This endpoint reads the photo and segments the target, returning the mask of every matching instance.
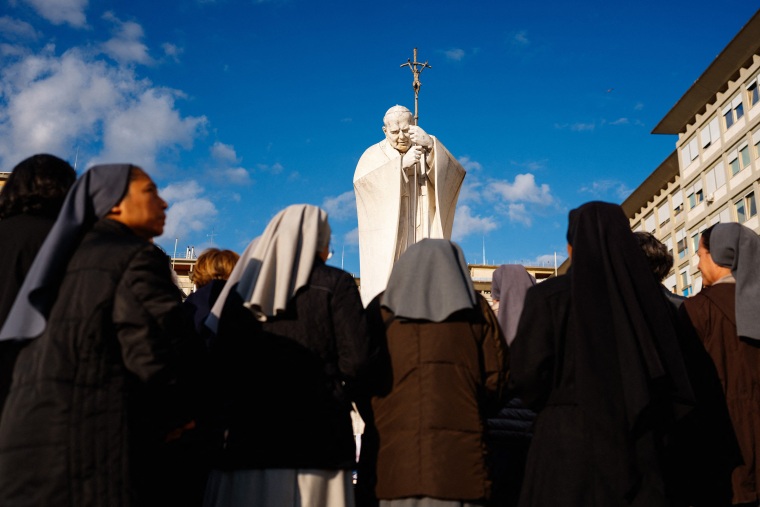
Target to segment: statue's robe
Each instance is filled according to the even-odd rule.
[[[395,262],[408,246],[425,237],[450,239],[459,191],[466,172],[440,141],[431,136],[434,143],[433,151],[434,160],[431,166],[426,168],[425,178],[412,168],[406,170],[406,179],[401,167],[401,153],[396,150],[385,140],[368,148],[358,162],[354,177],[354,187],[357,205],[360,257],[361,296],[365,306],[379,293],[384,290]]]

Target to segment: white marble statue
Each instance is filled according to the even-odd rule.
[[[386,138],[366,150],[358,162],[354,177],[354,187],[357,204],[360,256],[361,295],[365,306],[385,288],[394,263],[408,246],[426,237],[450,239],[459,191],[465,175],[464,169],[438,139],[427,134],[422,128],[414,125],[414,118],[410,110],[402,106],[394,106],[385,113],[383,130]]]

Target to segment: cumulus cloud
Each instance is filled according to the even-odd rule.
[[[531,214],[528,211],[524,203],[509,203],[508,208],[507,215],[512,222],[516,222],[524,224],[526,226],[531,226],[532,224]]]
[[[203,189],[195,179],[171,184],[160,191],[160,195],[171,205],[167,211],[167,218],[162,237],[169,238],[182,238],[190,232],[201,231],[209,227],[218,212],[213,203],[207,198],[203,196]]]
[[[445,55],[447,59],[454,61],[460,61],[464,58],[465,54],[465,50],[458,48],[453,48],[448,50],[444,51],[444,55]]]
[[[221,173],[224,180],[228,183],[236,185],[247,185],[251,183],[250,175],[248,170],[242,167],[233,167],[224,169]]]
[[[173,148],[191,146],[195,137],[202,133],[206,123],[206,117],[182,117],[175,106],[175,99],[181,97],[177,92],[156,88],[147,80],[137,78],[132,69],[120,68],[86,54],[75,48],[57,56],[51,44],[39,52],[0,61],[0,94],[4,99],[0,106],[0,164],[7,166],[28,155],[39,152],[57,153],[65,157],[79,148],[95,160],[111,161],[127,161],[142,165],[151,172],[156,165],[156,158]]]
[[[457,207],[452,234],[453,241],[461,241],[464,237],[475,234],[479,235],[487,233],[497,228],[498,224],[494,218],[489,216],[484,216],[475,215],[472,210],[468,205],[461,205]]]
[[[354,192],[351,190],[334,197],[326,197],[323,202],[322,207],[328,214],[330,220],[334,220],[339,221],[351,219],[356,217],[356,204]]]
[[[101,49],[107,55],[122,64],[129,64],[133,63],[146,65],[150,65],[154,63],[148,52],[148,48],[142,41],[144,34],[142,27],[137,23],[129,21],[122,21],[116,17],[113,13],[108,12],[103,15],[103,19],[114,23],[114,36],[103,44]]]
[[[2,16],[0,19],[0,35],[1,35],[10,40],[18,41],[19,40],[35,40],[40,36],[31,24],[6,16]]]
[[[176,62],[179,62],[179,57],[183,52],[183,50],[174,44],[170,43],[163,43],[161,46],[163,50],[165,55],[170,58]]]
[[[554,200],[551,194],[550,188],[548,184],[544,184],[538,185],[533,174],[528,173],[516,175],[514,182],[504,181],[493,181],[487,187],[488,190],[503,200],[511,202],[527,202],[545,205],[552,204]]]
[[[478,171],[482,170],[482,166],[479,162],[472,160],[467,156],[463,156],[458,159],[459,162],[467,172]]]
[[[73,27],[78,28],[82,28],[86,26],[86,20],[85,11],[88,5],[88,0],[22,0],[29,5],[42,17],[56,25],[68,24]]]
[[[206,124],[205,117],[196,118],[192,117],[182,118],[174,106],[174,96],[172,92],[153,88],[143,92],[122,109],[109,115],[104,122],[103,137],[104,148],[100,158],[108,160],[136,160],[149,165],[156,157],[160,149],[166,146],[180,146],[184,148],[190,148],[196,136]]]
[[[275,163],[270,165],[261,163],[255,167],[260,171],[272,174],[278,174],[282,172],[284,168],[280,163]]]
[[[216,179],[226,184],[241,185],[248,185],[252,183],[249,170],[243,167],[239,166],[241,160],[233,146],[217,141],[210,148],[211,155],[216,165],[211,171],[211,175]]]
[[[216,141],[211,148],[211,154],[214,159],[219,162],[223,162],[235,164],[240,162],[233,146]]]

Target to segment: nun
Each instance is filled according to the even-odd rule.
[[[292,205],[275,215],[261,236],[251,243],[240,258],[206,322],[216,335],[210,350],[212,366],[212,399],[215,403],[211,416],[216,451],[204,501],[206,507],[258,506],[263,507],[352,507],[354,503],[352,476],[356,457],[351,414],[353,384],[367,361],[368,341],[365,315],[356,282],[350,274],[327,264],[331,233],[326,212],[312,205]]]
[[[496,318],[485,298],[475,292],[464,256],[459,246],[446,239],[424,239],[407,249],[394,266],[386,290],[375,298],[368,307],[368,319],[373,323],[373,336],[380,335],[380,350],[370,385],[373,425],[376,430],[378,450],[369,454],[376,457],[376,496],[381,507],[455,507],[483,505],[490,496],[491,484],[485,441],[485,418],[496,413],[500,406],[508,365],[507,345]]]
[[[704,286],[699,293],[683,302],[680,315],[694,330],[714,362],[723,386],[730,415],[741,449],[743,464],[734,470],[732,480],[734,505],[756,505],[760,499],[760,471],[758,465],[760,434],[760,371],[760,321],[757,316],[760,305],[760,239],[754,231],[738,223],[719,223],[705,230],[701,236],[697,253]]]
[[[176,505],[181,492],[170,488],[172,434],[194,420],[194,379],[198,374],[203,346],[183,312],[179,289],[173,284],[168,257],[150,241],[163,232],[166,206],[151,178],[140,167],[125,165],[96,165],[82,175],[69,192],[58,217],[34,261],[0,333],[0,339],[25,342],[16,362],[9,394],[0,422],[0,505],[30,506],[51,505],[131,506]]]
[[[697,432],[693,428],[720,427],[719,419],[712,427],[699,418],[686,425],[698,407],[718,416],[726,407],[721,397],[714,405],[701,405],[708,380],[717,380],[713,370],[699,370],[698,351],[686,354],[690,343],[682,338],[671,305],[664,297],[619,205],[591,201],[570,212],[567,239],[572,264],[567,274],[544,281],[529,290],[511,349],[513,361],[509,386],[527,405],[538,413],[529,451],[519,507],[558,505],[577,507],[724,505],[728,498],[720,497],[722,476],[715,474],[702,484],[692,479],[676,484],[674,477],[684,467],[703,465],[704,471],[720,465],[708,451],[690,464],[671,450],[671,439],[680,437],[682,449],[706,450],[701,440],[731,443],[730,427],[723,426],[726,432]],[[687,435],[698,437],[684,442],[681,429],[690,429]],[[706,492],[693,503],[688,494]]]

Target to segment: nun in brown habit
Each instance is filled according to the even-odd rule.
[[[491,484],[485,447],[485,417],[493,415],[500,405],[508,362],[506,343],[496,318],[485,299],[475,292],[463,253],[457,245],[445,239],[425,239],[408,248],[393,268],[386,291],[372,301],[367,310],[372,332],[381,334],[379,359],[373,373],[372,416],[368,416],[368,429],[375,425],[378,437],[376,494],[380,507],[457,507],[483,505],[490,495]],[[367,475],[359,470],[359,483]],[[374,456],[368,441],[367,452]]]
[[[572,266],[568,274],[540,283],[528,291],[516,338],[510,349],[512,363],[510,383],[516,395],[538,412],[519,506],[653,506],[690,505],[683,491],[701,488],[673,472],[686,465],[670,449],[671,441],[681,439],[678,449],[698,448],[702,440],[684,443],[679,431],[705,399],[704,380],[695,385],[693,379],[716,379],[714,370],[699,370],[705,363],[693,341],[684,342],[672,311],[659,287],[619,205],[592,201],[570,212],[568,240]],[[713,476],[713,483],[702,488],[722,500],[700,505],[722,505],[727,498],[714,491],[725,491],[725,474]],[[725,415],[725,401],[718,399],[709,412]],[[730,442],[730,428],[721,433],[699,436],[704,439],[721,438],[728,432],[724,442]],[[718,466],[705,455],[706,467]],[[691,425],[686,435],[698,434]]]

